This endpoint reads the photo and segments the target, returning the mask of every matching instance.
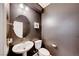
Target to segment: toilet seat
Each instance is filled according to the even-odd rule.
[[[40,48],[38,51],[40,56],[50,56],[50,52],[46,49],[44,48]]]

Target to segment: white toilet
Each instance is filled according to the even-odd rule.
[[[35,47],[38,51],[38,55],[41,56],[50,56],[50,52],[46,49],[45,48],[41,48],[42,44],[42,40],[36,40],[35,42],[34,40],[35,46]]]

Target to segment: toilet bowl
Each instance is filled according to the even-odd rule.
[[[50,52],[46,49],[45,48],[41,48],[42,44],[42,40],[36,40],[35,42],[34,40],[35,46],[35,47],[38,51],[38,55],[41,56],[50,56]]]
[[[50,56],[50,54],[48,50],[44,48],[41,48],[38,50],[39,56]]]

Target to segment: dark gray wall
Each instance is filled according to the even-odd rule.
[[[69,55],[79,55],[79,4],[63,4],[59,3],[61,4],[51,4],[47,7],[44,9],[44,13],[42,15],[42,38],[46,48],[50,51],[53,56],[54,52],[56,56],[57,55],[63,56],[64,54],[64,56]],[[55,43],[56,44],[58,48],[57,49],[53,49],[52,44],[53,43]]]
[[[29,10],[21,9],[18,3],[17,3],[18,4],[14,3],[14,4],[10,4],[10,14],[11,16],[10,17],[11,22],[13,22],[17,16],[22,15],[26,16],[27,19],[28,19],[29,22],[30,22],[30,31],[29,34],[25,37],[25,40],[33,40],[35,38],[41,39],[41,25],[40,27],[39,30],[37,30],[34,28],[34,22],[39,22],[39,24],[41,24],[41,13],[39,13],[35,11],[32,8],[29,7]],[[12,27],[10,28],[12,30],[10,31],[10,35],[12,35],[13,38],[13,45],[21,42],[24,41],[24,40],[16,36],[15,33],[13,32]],[[26,4],[25,7],[29,6]],[[25,24],[25,26],[28,26]],[[33,6],[33,3],[32,6]],[[23,23],[23,20],[22,20]],[[27,28],[27,27],[26,28]]]

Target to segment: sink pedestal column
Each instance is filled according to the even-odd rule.
[[[24,51],[23,56],[27,56],[27,52],[25,52]]]

